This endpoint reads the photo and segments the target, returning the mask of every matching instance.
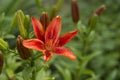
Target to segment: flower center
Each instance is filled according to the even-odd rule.
[[[48,38],[51,39],[53,39],[53,35],[50,34]]]
[[[51,55],[49,51],[46,51],[45,53],[46,57],[49,57]]]
[[[53,40],[51,39],[46,42],[45,43],[45,49],[49,51],[51,51],[52,50],[54,46],[53,45]]]

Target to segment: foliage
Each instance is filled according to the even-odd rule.
[[[120,5],[120,1],[118,0],[114,0],[114,2],[111,0],[103,0],[99,1],[95,0],[78,0],[79,8],[80,19],[78,23],[74,23],[72,20],[71,11],[71,0],[29,0],[31,1],[25,0],[1,0],[0,3],[1,6],[0,11],[0,51],[4,56],[4,63],[2,71],[0,76],[0,80],[120,80],[120,35],[119,37],[120,32],[119,28],[120,24],[119,22],[120,16],[120,10],[119,12]],[[17,50],[16,45],[17,36],[21,34],[24,39],[31,38],[35,37],[34,36],[34,35],[31,23],[30,16],[34,16],[38,18],[39,18],[43,11],[49,12],[48,13],[51,19],[57,15],[60,15],[62,19],[62,31],[61,35],[68,31],[72,30],[77,29],[79,30],[79,34],[71,41],[65,46],[72,50],[72,52],[74,52],[76,56],[76,60],[73,61],[64,57],[55,55],[56,56],[53,56],[51,60],[47,62],[44,61],[42,57],[43,57],[42,53],[34,50],[30,50],[32,57],[26,60],[21,59],[19,55]],[[89,31],[91,32],[87,32],[89,28],[88,24],[89,20],[93,14],[94,11],[102,4],[106,5],[106,10],[99,16],[98,17],[96,26]],[[20,24],[22,27],[22,29],[20,29]],[[23,22],[19,21],[22,19]],[[20,16],[19,20],[18,19]]]

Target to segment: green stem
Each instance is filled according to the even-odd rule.
[[[34,60],[32,58],[31,60],[31,65],[30,63],[32,70],[32,79],[30,80],[35,80],[36,71],[34,66],[35,66]]]
[[[32,72],[32,79],[30,80],[35,80],[35,75],[36,73],[34,69]]]
[[[83,40],[83,50],[82,48],[83,52],[82,54],[85,54],[86,50],[87,41],[86,38]]]
[[[87,37],[88,36],[83,36],[82,40],[83,38],[82,42],[83,40],[83,42],[82,46],[83,44],[82,49],[82,53],[80,57],[79,58],[79,64],[82,66],[78,68],[80,69],[76,70],[79,72],[74,76],[76,77],[75,80],[79,80],[79,79],[82,75],[82,71],[83,73],[86,67],[87,63],[87,62],[84,58],[86,55],[86,49],[88,44]],[[82,63],[81,64],[81,62],[82,62]]]

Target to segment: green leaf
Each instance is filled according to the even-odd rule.
[[[8,34],[4,36],[4,38],[9,39],[14,39],[16,37],[12,34]]]
[[[82,33],[86,32],[86,29],[85,24],[84,26],[80,20],[79,21],[77,24],[77,27],[80,32]]]
[[[17,17],[17,13],[15,13],[13,17],[10,25],[12,28],[16,26],[17,26],[17,21],[16,23]]]
[[[60,66],[56,64],[55,63],[56,68],[57,68],[64,78],[64,80],[72,80],[70,72],[68,69],[63,68]]]
[[[24,80],[31,80],[32,73],[32,69],[29,65],[29,67],[26,66],[22,72],[22,77],[23,75]]]
[[[87,70],[84,70],[83,74],[90,75],[91,77],[95,77],[94,71],[93,71],[89,69],[85,69]]]
[[[117,75],[118,71],[117,69],[114,69],[109,75],[106,80],[115,80]]]

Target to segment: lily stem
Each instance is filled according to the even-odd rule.
[[[34,66],[35,66],[34,60],[32,58],[31,60],[31,64],[32,72],[32,76],[31,80],[35,80],[36,71]]]

